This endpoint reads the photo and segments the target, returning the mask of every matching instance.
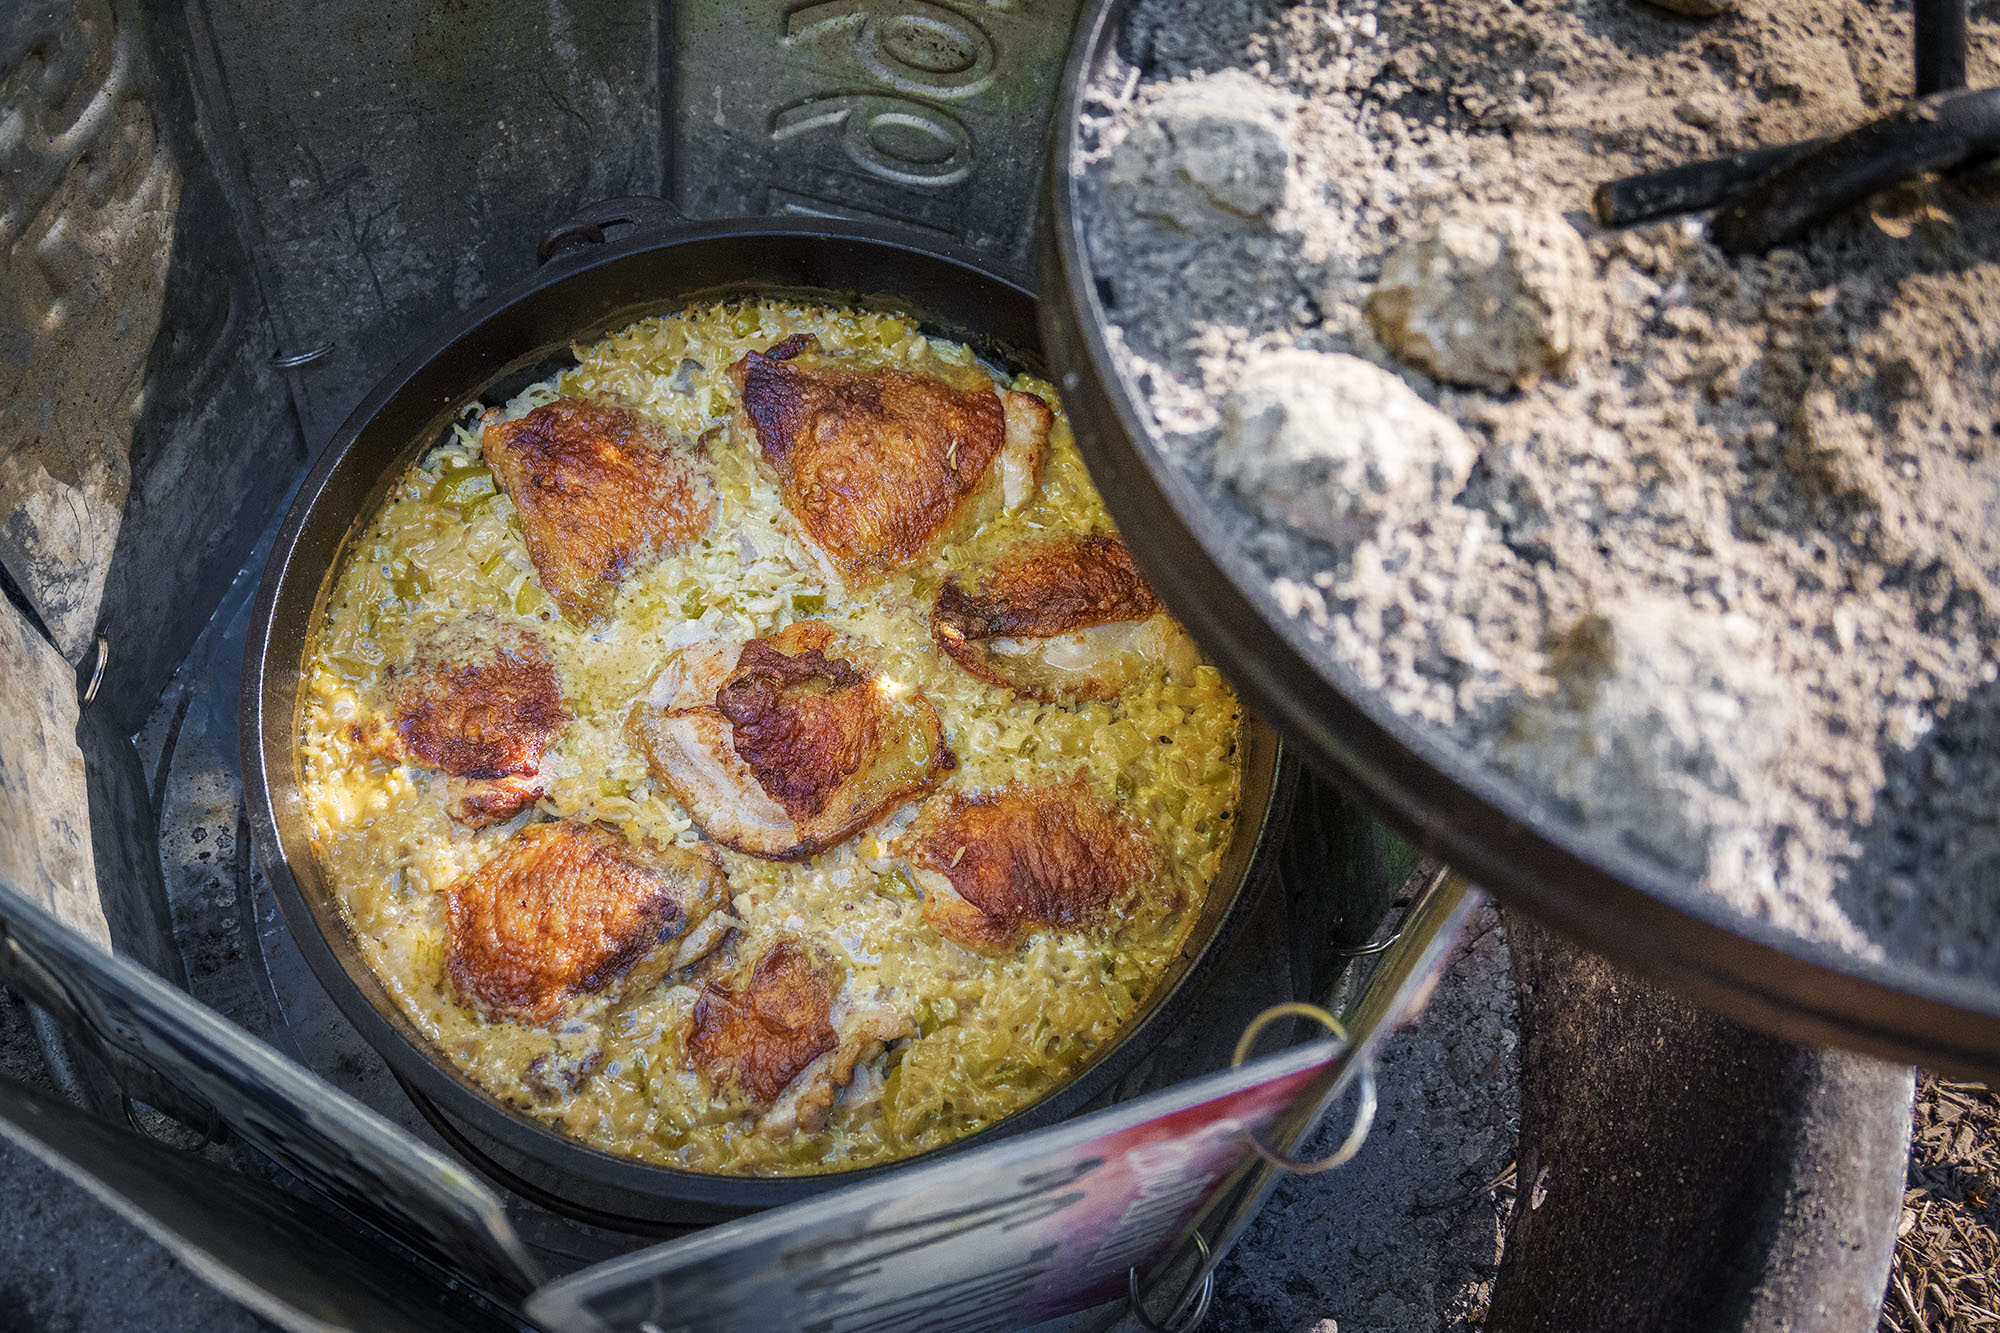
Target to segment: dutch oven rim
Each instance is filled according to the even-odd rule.
[[[390,478],[433,441],[456,409],[526,366],[550,363],[583,334],[573,321],[559,343],[544,342],[499,362],[466,347],[512,320],[526,328],[550,291],[577,290],[594,275],[605,293],[587,327],[609,332],[643,315],[707,298],[750,292],[820,294],[918,310],[922,301],[879,299],[894,292],[740,277],[651,298],[623,295],[616,278],[628,266],[704,246],[831,244],[884,265],[905,264],[966,279],[987,298],[1024,303],[1018,350],[1042,362],[1032,292],[986,268],[968,254],[896,226],[818,217],[708,220],[640,232],[557,260],[516,286],[445,322],[369,390],[316,458],[292,500],[259,582],[248,631],[240,699],[239,742],[253,842],[291,937],[336,1008],[393,1070],[464,1130],[472,1130],[541,1168],[536,1185],[596,1223],[638,1231],[713,1221],[795,1201],[1055,1123],[1109,1089],[1189,1006],[1275,874],[1277,846],[1289,817],[1295,768],[1276,733],[1245,709],[1242,731],[1247,796],[1213,896],[1232,862],[1240,866],[1226,904],[1206,911],[1208,937],[1190,936],[1180,971],[1076,1075],[1029,1106],[940,1148],[872,1166],[788,1176],[742,1176],[684,1170],[617,1154],[571,1138],[475,1084],[418,1032],[350,942],[344,959],[328,934],[329,922],[351,940],[352,931],[331,900],[316,910],[287,852],[289,842],[311,863],[298,798],[295,746],[298,683],[281,704],[269,684],[277,672],[299,673],[296,663],[272,660],[284,615],[303,619],[295,639],[303,645],[357,527],[373,510]],[[309,569],[300,546],[347,460],[383,413],[423,387],[441,360],[467,354],[487,367],[470,390],[409,408],[437,424],[410,432],[355,512],[345,513],[330,562]],[[566,1190],[578,1184],[614,1196],[614,1207],[574,1200]],[[992,330],[976,320],[963,337]]]

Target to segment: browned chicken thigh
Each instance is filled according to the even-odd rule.
[[[808,1064],[838,1044],[829,1014],[839,979],[803,942],[787,939],[766,950],[745,976],[703,981],[685,1041],[694,1062],[716,1086],[731,1085],[755,1105],[769,1106]]]
[[[603,826],[557,821],[533,824],[517,832],[499,853],[449,889],[446,972],[460,999],[492,1018],[546,1026],[573,1000],[583,993],[636,994],[705,955],[726,931],[727,880],[716,861],[691,849],[637,845]]]
[[[824,1126],[840,1091],[852,1080],[855,1067],[881,1050],[884,1044],[908,1033],[909,1025],[884,1004],[856,1002],[846,991],[844,970],[800,941],[786,938],[766,949],[745,975],[704,981],[684,1040],[692,1061],[717,1089],[732,1089],[761,1112],[758,1130],[777,1138],[800,1128],[812,1132]]]
[[[1104,807],[1080,776],[1065,784],[1039,787],[1014,785],[974,796],[952,791],[928,800],[894,848],[907,857],[924,898],[923,915],[941,935],[975,951],[996,952],[1011,948],[1025,929],[1038,925],[1080,930],[1100,923],[1159,876],[1159,854],[1142,827]]]
[[[794,335],[764,352],[750,351],[731,369],[743,404],[741,429],[755,439],[803,540],[851,587],[915,561],[943,542],[966,534],[995,514],[1024,504],[1038,484],[1053,416],[1040,398],[995,387],[958,388],[933,375],[892,368],[858,369],[820,351],[811,335]]]
[[[1022,543],[1002,555],[980,578],[976,591],[968,593],[955,579],[945,579],[938,588],[931,616],[933,636],[946,653],[968,671],[986,681],[1043,701],[1113,698],[1127,686],[1160,670],[1186,671],[1198,660],[1191,640],[1164,611],[1118,539],[1101,533]]]
[[[631,709],[627,729],[654,772],[712,838],[740,852],[775,859],[798,859],[837,844],[957,766],[936,711],[920,694],[906,696],[868,666],[864,651],[820,621],[808,620],[739,646],[721,637],[698,641],[668,659],[649,693]]]
[[[474,828],[504,821],[538,798],[547,785],[541,770],[543,752],[567,720],[557,671],[542,642],[529,632],[488,619],[472,619],[436,631],[420,644],[414,665],[390,670],[388,692],[402,758],[445,774],[448,808],[453,818]]]
[[[715,510],[713,485],[687,449],[674,446],[662,429],[626,409],[564,398],[509,422],[489,411],[481,440],[485,461],[519,512],[522,534],[542,585],[569,621],[589,628],[604,618],[624,578],[697,541],[709,529]]]

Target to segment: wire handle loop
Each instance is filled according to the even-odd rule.
[[[1377,1086],[1371,1061],[1362,1065],[1359,1078],[1359,1102],[1352,1130],[1332,1155],[1317,1161],[1299,1161],[1271,1148],[1262,1141],[1256,1129],[1246,1131],[1245,1137],[1255,1151],[1275,1168],[1292,1174],[1311,1175],[1333,1170],[1352,1160],[1368,1137],[1378,1105]],[[1296,1016],[1313,1019],[1331,1032],[1346,1049],[1350,1039],[1345,1027],[1325,1009],[1307,1002],[1293,1001],[1270,1006],[1255,1017],[1239,1038],[1231,1063],[1235,1067],[1245,1062],[1263,1030],[1280,1018]]]
[[[1155,1322],[1145,1309],[1139,1290],[1138,1271],[1136,1267],[1128,1269],[1128,1301],[1134,1319],[1150,1333],[1192,1333],[1203,1321],[1210,1307],[1213,1292],[1214,1276],[1212,1269],[1205,1273],[1192,1308],[1182,1322],[1163,1325]],[[1198,1250],[1200,1267],[1207,1268],[1211,1251],[1208,1243],[1198,1230],[1189,1234]]]

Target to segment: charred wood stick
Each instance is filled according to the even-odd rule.
[[[1891,184],[1921,174],[1944,171],[2000,152],[2000,89],[1939,94],[1911,101],[1894,113],[1816,146],[1780,167],[1722,208],[1711,227],[1717,243],[1731,253],[1758,253],[1794,242],[1817,224]]]
[[[1716,207],[1827,140],[1822,138],[1746,151],[1668,169],[1634,175],[1599,185],[1593,195],[1593,206],[1600,222],[1607,226],[1625,226],[1674,215],[1704,211]]]

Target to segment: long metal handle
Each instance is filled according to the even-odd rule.
[[[1914,0],[1913,10],[1915,94],[1920,97],[1937,92],[1955,90],[1965,86],[1967,73],[1968,18],[1969,0]]]

